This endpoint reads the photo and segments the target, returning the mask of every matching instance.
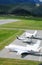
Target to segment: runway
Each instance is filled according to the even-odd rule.
[[[20,21],[21,20],[15,19],[1,19],[0,21],[0,25],[8,23]]]
[[[0,52],[0,58],[12,58],[16,59],[29,60],[38,61],[42,61],[42,49],[39,55],[29,54],[28,53],[25,57],[25,55],[22,57],[21,55],[17,55],[16,52],[9,52],[9,50],[4,48],[4,50],[3,48]],[[14,44],[24,46],[25,46],[29,43],[24,43],[20,40],[16,39],[16,40],[9,44]],[[42,30],[38,30],[37,36],[41,37],[42,38]],[[28,32],[33,33],[35,31],[33,30],[27,30]],[[33,43],[36,43],[37,40],[35,39],[33,39]],[[42,39],[41,41],[40,47],[42,47]],[[24,36],[24,32],[23,34],[20,36]]]

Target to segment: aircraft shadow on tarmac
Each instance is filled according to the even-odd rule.
[[[23,53],[22,55],[21,53],[21,58],[23,58],[27,56],[27,55],[38,56],[42,56],[42,54],[38,54],[32,53]]]

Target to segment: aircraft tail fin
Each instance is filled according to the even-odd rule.
[[[42,47],[40,47],[39,46],[38,51],[41,51]]]
[[[33,36],[34,38],[37,34],[37,30],[35,30],[34,34],[33,32]]]
[[[36,49],[37,52],[41,52],[42,48],[42,47],[40,47]]]

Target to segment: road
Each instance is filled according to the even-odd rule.
[[[0,58],[12,58],[17,59],[28,60],[41,61],[42,61],[42,49],[39,55],[29,54],[25,55],[27,56],[23,55],[25,56],[17,55],[16,52],[9,52],[9,50],[4,48],[4,50],[3,48],[0,52]],[[25,46],[29,43],[24,43],[20,40],[16,39],[16,40],[9,44],[14,44],[24,46]],[[42,37],[42,30],[38,30],[37,36]],[[35,31],[33,30],[28,30],[28,32],[33,33]],[[34,43],[38,40],[33,40],[33,44]],[[42,39],[41,42],[40,47],[42,47]],[[23,36],[25,34],[23,33],[21,36]]]
[[[21,20],[15,19],[1,19],[0,21],[0,25],[8,23],[20,21]]]

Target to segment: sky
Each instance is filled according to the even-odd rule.
[[[0,4],[12,4],[16,3],[27,2],[40,2],[38,1],[42,2],[42,0],[0,0]]]

